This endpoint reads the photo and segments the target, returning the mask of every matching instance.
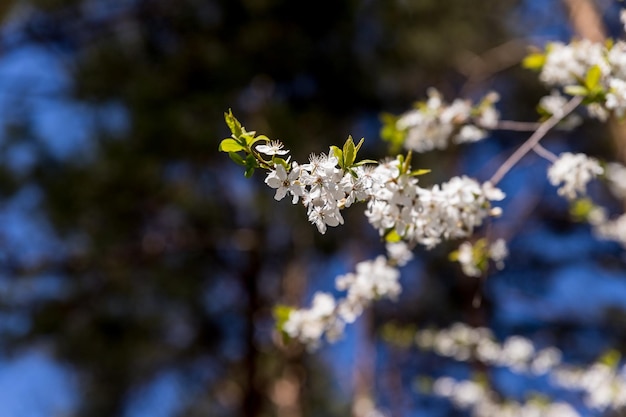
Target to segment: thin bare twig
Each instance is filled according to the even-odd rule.
[[[564,106],[563,111],[559,116],[553,115],[539,126],[535,132],[505,161],[491,178],[489,181],[494,185],[496,185],[512,167],[516,165],[529,151],[533,150],[536,146],[546,134],[564,118],[572,112],[582,101],[582,97],[578,96],[573,98]]]
[[[534,131],[538,129],[541,123],[537,122],[526,122],[506,120],[500,120],[496,126],[494,130],[522,131],[526,132],[527,131]]]
[[[538,143],[533,147],[533,151],[540,156],[549,161],[553,163],[558,159],[557,155],[547,149],[540,144]]]

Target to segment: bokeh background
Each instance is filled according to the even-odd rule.
[[[414,260],[402,270],[403,293],[397,303],[379,303],[347,331],[345,339],[312,354],[295,345],[284,346],[273,330],[272,308],[275,304],[306,305],[315,290],[333,291],[333,277],[351,270],[356,262],[380,253],[383,246],[356,206],[346,212],[346,225],[320,237],[299,206],[274,201],[259,172],[250,181],[226,155],[217,153],[218,142],[229,134],[222,116],[230,108],[247,128],[283,141],[298,161],[342,143],[348,135],[367,138],[361,156],[376,159],[386,156],[386,145],[379,140],[381,112],[403,113],[433,85],[449,100],[458,96],[477,98],[493,88],[502,94],[498,107],[504,119],[534,121],[537,99],[548,93],[533,74],[518,65],[530,47],[551,40],[568,41],[586,28],[621,37],[620,1],[520,0],[320,0],[313,2],[265,0],[3,0],[0,9],[0,417],[124,417],[351,416],[355,398],[368,398],[388,416],[463,416],[446,402],[416,389],[416,377],[469,374],[466,368],[388,340],[384,333],[387,324],[445,327],[457,321],[492,328],[499,338],[518,333],[541,345],[559,347],[567,360],[583,366],[610,349],[626,350],[626,259],[619,245],[594,239],[587,225],[572,221],[567,204],[546,181],[547,162],[531,154],[500,183],[507,194],[503,218],[491,225],[494,236],[507,238],[512,253],[505,270],[491,275],[484,284],[466,277],[446,258],[455,243],[429,251],[418,249]],[[461,172],[485,181],[528,133],[496,132],[484,142],[416,156],[414,166],[433,170],[420,181],[433,185]],[[573,133],[553,133],[543,143],[552,151],[574,150],[616,160],[621,136],[598,123],[587,123]],[[521,398],[534,389],[558,397],[540,382],[508,376],[493,379],[503,397]],[[573,3],[593,4],[597,20],[582,22],[571,13]],[[624,209],[599,183],[591,193],[617,214]],[[565,398],[587,415],[581,398],[570,395]],[[471,306],[477,292],[484,296],[480,307]]]

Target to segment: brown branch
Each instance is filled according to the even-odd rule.
[[[494,185],[496,185],[510,169],[518,163],[529,151],[533,150],[536,146],[546,134],[564,118],[572,112],[582,101],[582,97],[578,96],[571,99],[563,108],[562,114],[558,116],[553,115],[539,126],[539,127],[499,168],[489,181]]]
[[[513,39],[486,51],[479,55],[469,51],[465,51],[465,53],[460,55],[456,65],[458,71],[468,79],[462,89],[463,92],[491,77],[495,74],[519,64],[520,60],[527,54],[527,45],[520,39]]]
[[[537,143],[533,148],[533,150],[536,154],[553,163],[559,158],[553,153],[542,146],[541,144]]]
[[[568,12],[569,19],[575,32],[582,38],[597,42],[603,42],[606,37],[606,31],[594,0],[563,0]]]
[[[520,131],[521,132],[531,132],[536,130],[542,124],[538,122],[526,122],[506,120],[500,120],[494,130]]]

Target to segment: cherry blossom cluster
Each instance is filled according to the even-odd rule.
[[[548,178],[551,184],[555,186],[559,186],[557,193],[571,200],[586,194],[586,186],[591,180],[604,173],[604,170],[597,159],[593,158],[581,153],[575,154],[568,152],[561,154],[548,170]]]
[[[465,362],[472,360],[494,367],[505,367],[516,373],[539,376],[546,375],[554,386],[568,391],[580,393],[586,407],[597,412],[621,409],[626,406],[626,365],[620,365],[619,354],[614,351],[609,351],[595,362],[585,367],[569,365],[562,362],[562,353],[552,346],[538,350],[529,339],[518,335],[513,335],[499,343],[490,329],[482,327],[472,327],[462,323],[455,323],[448,328],[440,329],[426,329],[415,332],[414,338],[416,346],[423,350],[430,351],[442,356]],[[521,404],[514,402],[500,403],[496,401],[494,393],[483,383],[468,380],[459,381],[444,376],[434,381],[433,394],[449,398],[459,408],[472,410],[472,415],[477,416],[509,415],[514,416],[537,415],[549,415],[552,406],[564,414],[567,410],[563,404],[546,402]],[[527,412],[541,405],[541,413],[537,409],[534,414],[524,414],[522,408]],[[393,334],[388,329],[387,334]],[[392,342],[394,337],[388,337]]]
[[[560,159],[561,167],[556,162],[549,172],[549,178],[556,185],[562,182],[565,184],[559,189],[559,194],[565,195],[571,200],[585,194],[587,182],[597,176],[602,175],[611,193],[619,200],[626,202],[626,167],[619,163],[612,162],[601,165],[598,161],[583,154],[573,155],[569,154],[564,161]],[[590,223],[594,235],[599,239],[615,241],[626,248],[626,213],[610,219],[608,210],[603,207],[596,205],[589,199],[573,200],[574,207],[581,206],[582,217]]]
[[[280,200],[288,194],[292,196],[292,203],[297,203],[301,198],[303,204],[306,208],[309,221],[317,226],[320,233],[325,234],[328,225],[332,227],[345,223],[339,209],[349,206],[358,196],[358,191],[354,186],[351,174],[344,174],[337,166],[338,161],[336,157],[321,154],[311,156],[308,164],[298,165],[297,161],[292,163],[290,171],[280,164],[275,165],[274,169],[270,170],[265,180],[266,184],[272,188],[276,189],[275,199]]]
[[[598,65],[602,75],[607,76],[611,74],[611,60],[608,59],[608,54],[607,45],[585,39],[566,44],[561,42],[551,42],[546,45],[545,52],[545,61],[539,75],[539,80],[545,84],[551,86],[558,86],[562,87],[578,84],[579,80],[584,79],[591,68]]]
[[[309,220],[316,225],[320,233],[324,233],[327,226],[336,226],[344,223],[340,210],[360,201],[368,201],[365,215],[383,238],[393,232],[401,241],[388,245],[389,259],[381,255],[372,261],[364,261],[356,264],[356,271],[336,278],[336,289],[347,292],[345,298],[337,300],[327,293],[316,293],[310,308],[291,310],[282,328],[286,334],[313,349],[317,347],[321,338],[333,341],[341,334],[346,323],[352,323],[373,300],[384,298],[395,299],[400,293],[399,272],[393,265],[402,265],[412,256],[405,242],[422,244],[430,248],[445,240],[469,236],[488,216],[500,214],[499,210],[491,207],[491,202],[503,199],[505,194],[488,183],[481,184],[467,177],[454,177],[449,182],[429,188],[418,187],[418,180],[408,164],[409,160],[402,157],[385,161],[375,166],[357,166],[348,171],[341,169],[338,156],[312,155],[309,164],[291,163],[289,172],[283,164],[276,164],[274,169],[270,169],[265,181],[267,185],[276,190],[275,199],[280,200],[290,194],[293,204],[300,202],[307,208]],[[272,149],[255,148],[270,156],[282,148],[282,144],[275,143]]]
[[[295,309],[287,308],[281,330],[291,338],[299,341],[310,350],[314,350],[319,347],[322,337],[331,343],[341,337],[346,324],[353,323],[373,301],[386,298],[394,300],[398,297],[402,290],[399,280],[400,272],[397,268],[405,265],[414,257],[410,248],[404,241],[386,243],[387,257],[381,255],[373,260],[367,260],[357,263],[355,271],[336,277],[335,282],[336,289],[346,293],[345,297],[336,300],[330,293],[315,292],[310,308]]]
[[[291,338],[299,341],[310,350],[314,350],[319,347],[322,337],[331,342],[337,340],[342,335],[346,324],[353,323],[373,301],[386,298],[394,300],[398,297],[402,290],[399,280],[400,272],[397,268],[405,265],[413,258],[413,254],[409,246],[404,241],[386,243],[387,257],[381,255],[373,260],[367,260],[357,263],[355,271],[336,277],[335,282],[336,289],[346,293],[345,297],[336,300],[330,293],[315,292],[310,308],[295,309],[287,308],[281,330]]]
[[[506,417],[523,417],[527,416],[546,417],[577,417],[581,416],[573,406],[563,402],[547,402],[539,400],[531,400],[523,403],[515,401],[509,401],[503,402],[497,399],[498,395],[483,384],[474,381],[466,380],[459,381],[449,377],[440,377],[433,384],[433,394],[449,399],[458,409],[471,410],[471,417],[491,417],[495,416]]]
[[[605,121],[611,113],[622,118],[626,111],[626,42],[621,40],[602,43],[583,39],[571,42],[567,44],[562,42],[551,42],[546,45],[544,52],[530,55],[524,62],[527,67],[539,70],[539,80],[549,87],[563,88],[564,92],[571,95],[578,95],[586,97],[588,103],[587,108],[591,116]],[[626,21],[622,12],[622,22]]]
[[[614,241],[626,248],[626,214],[622,214],[610,220],[606,208],[598,206],[592,206],[587,215],[587,219],[592,226],[595,236],[601,239]],[[612,194],[618,199],[626,202],[626,167],[618,163],[613,162],[606,164],[605,177],[608,187]]]
[[[614,219],[607,219],[606,212],[601,208],[597,208],[592,213],[589,219],[593,227],[594,234],[599,238],[614,241],[620,244],[626,249],[626,214],[623,214]]]
[[[491,204],[504,199],[504,193],[495,186],[502,177],[531,148],[553,162],[547,173],[549,182],[558,188],[558,193],[575,204],[586,194],[588,182],[599,176],[605,176],[617,195],[626,199],[626,168],[617,164],[607,164],[605,169],[596,159],[583,154],[566,152],[557,157],[546,150],[539,152],[538,145],[542,137],[558,123],[574,127],[581,118],[571,112],[584,100],[592,114],[603,120],[612,112],[620,117],[626,109],[626,43],[621,41],[602,44],[584,41],[548,44],[544,53],[531,54],[524,62],[527,67],[539,70],[539,80],[556,89],[540,100],[538,108],[544,119],[535,132],[500,168],[489,181],[481,182],[466,176],[457,176],[441,184],[423,187],[417,177],[427,170],[413,171],[410,165],[412,151],[423,152],[465,142],[474,142],[487,137],[487,130],[499,128],[499,114],[493,105],[500,99],[496,93],[489,93],[477,104],[459,98],[447,104],[437,90],[430,89],[426,100],[400,116],[384,115],[381,136],[395,145],[408,149],[410,153],[379,162],[368,160],[357,162],[356,155],[363,142],[356,144],[349,137],[342,149],[332,145],[328,154],[312,154],[306,164],[292,161],[282,143],[246,130],[230,112],[225,117],[233,135],[220,143],[220,150],[227,152],[235,162],[245,167],[247,177],[260,167],[267,172],[265,183],[275,191],[274,199],[281,200],[288,196],[293,204],[303,204],[309,221],[323,234],[330,228],[344,224],[342,210],[360,202],[365,202],[365,217],[387,243],[387,255],[358,263],[354,272],[336,278],[336,290],[345,291],[346,297],[338,299],[327,293],[315,293],[310,308],[290,309],[283,318],[281,329],[289,336],[315,348],[323,336],[332,341],[342,334],[345,324],[353,322],[372,301],[381,298],[396,298],[401,292],[398,269],[412,257],[411,249],[418,244],[430,249],[447,240],[468,239],[489,217],[501,215],[501,210]],[[485,238],[462,242],[449,258],[459,262],[464,273],[469,276],[479,276],[486,273],[491,262],[500,270],[509,251],[501,238],[491,243]],[[586,215],[598,236],[619,241],[626,245],[626,215],[610,221],[602,208],[593,206]],[[580,97],[568,100],[560,91]]]
[[[529,339],[516,335],[509,337],[503,343],[498,342],[490,329],[482,327],[472,327],[462,323],[456,323],[447,329],[426,329],[417,331],[415,335],[415,343],[420,349],[433,351],[440,356],[450,357],[460,361],[466,361],[472,359],[491,366],[507,367],[515,371],[539,375],[548,373],[561,362],[561,353],[558,349],[551,347],[537,350]]]
[[[383,139],[388,140],[397,145],[401,143],[406,149],[421,153],[437,149],[446,149],[450,143],[458,144],[478,141],[488,137],[487,129],[496,128],[500,116],[494,105],[499,99],[498,93],[493,92],[488,94],[475,106],[468,100],[456,99],[451,103],[444,102],[441,93],[432,87],[428,92],[428,99],[423,102],[417,102],[412,110],[407,111],[399,116],[386,115],[384,119],[385,125],[382,132]]]
[[[568,101],[568,98],[562,94],[558,89],[552,89],[550,94],[542,97],[539,102],[538,107],[539,113],[545,117],[554,116],[562,119],[559,126],[563,129],[572,129],[578,126],[583,122],[583,118],[579,115],[574,113],[567,115],[563,113],[563,110]]]
[[[396,299],[402,290],[399,281],[400,273],[398,269],[390,265],[388,259],[382,255],[373,260],[368,260],[357,263],[355,272],[336,277],[336,288],[341,291],[346,291],[346,297],[338,300],[328,293],[317,292],[314,296],[311,307],[307,309],[294,309],[289,311],[282,329],[289,337],[298,340],[312,350],[318,347],[322,336],[331,342],[341,336],[346,323],[353,323],[373,301],[382,298]]]
[[[376,184],[372,197],[368,203],[365,214],[371,224],[383,236],[392,230],[404,240],[421,244],[429,248],[438,245],[441,241],[467,237],[490,216],[497,216],[501,214],[501,209],[491,207],[491,201],[501,201],[505,196],[503,192],[488,182],[481,184],[477,181],[465,176],[453,177],[448,182],[428,188],[417,187],[417,180],[408,175],[388,175],[391,180]],[[393,162],[380,165],[377,169],[386,170],[397,170],[397,164]]]
[[[626,367],[622,367],[612,366],[606,363],[598,362],[588,367],[584,368],[569,366],[562,366],[556,369],[552,379],[554,383],[563,388],[573,391],[583,392],[583,399],[586,407],[595,411],[601,411],[623,409],[626,405]]]
[[[325,336],[327,340],[331,342],[340,337],[343,332],[344,323],[339,319],[336,313],[337,309],[337,304],[335,298],[330,294],[322,292],[316,292],[313,298],[311,307],[308,309],[301,309],[290,311],[287,319],[281,329],[292,338],[297,339],[311,350],[313,350],[319,346],[321,339]]]
[[[619,163],[613,162],[606,164],[606,170],[605,174],[610,190],[614,196],[622,200],[626,200],[626,167]]]
[[[508,255],[508,249],[504,239],[498,239],[489,245],[486,239],[480,239],[474,243],[467,241],[463,242],[456,251],[450,254],[450,259],[459,262],[464,274],[471,277],[478,277],[487,272],[489,260],[493,261],[497,269],[504,269],[504,261]]]
[[[411,248],[418,244],[431,248],[446,240],[469,237],[488,217],[499,215],[502,210],[492,207],[492,201],[500,201],[505,197],[503,192],[488,182],[482,183],[465,176],[454,177],[443,184],[420,188],[417,177],[428,170],[411,170],[411,153],[377,163],[369,160],[357,162],[356,155],[363,142],[356,144],[349,137],[342,149],[332,146],[327,154],[311,155],[308,163],[303,164],[282,158],[289,153],[282,143],[247,131],[229,112],[225,117],[233,135],[221,142],[220,149],[228,153],[234,161],[246,167],[246,173],[260,167],[268,171],[264,182],[275,191],[274,199],[281,200],[289,196],[293,204],[301,203],[306,209],[309,220],[323,235],[327,229],[345,223],[341,211],[357,202],[367,202],[365,214],[369,222],[387,242],[387,255],[358,263],[354,272],[336,278],[336,289],[346,293],[345,297],[337,300],[331,294],[319,292],[315,294],[310,308],[284,310],[279,326],[286,335],[301,342],[311,348],[316,348],[323,337],[330,341],[336,340],[342,333],[346,323],[352,323],[375,300],[383,298],[395,299],[401,292],[398,267],[403,265],[412,258]],[[488,113],[489,105],[484,105],[483,116]],[[246,157],[239,155],[242,150]]]
[[[570,43],[552,42],[541,52],[531,54],[524,61],[524,66],[538,71],[540,81],[553,90],[538,102],[539,123],[533,124],[535,131],[501,166],[489,180],[482,182],[466,176],[456,176],[441,184],[426,186],[417,178],[428,171],[411,169],[411,152],[424,152],[486,139],[489,130],[502,129],[518,122],[502,122],[494,104],[500,99],[497,93],[489,93],[476,104],[469,100],[457,99],[448,104],[437,90],[429,89],[427,98],[399,116],[384,114],[381,136],[396,149],[404,148],[410,153],[379,161],[356,161],[356,155],[363,141],[356,144],[349,137],[342,148],[332,146],[327,154],[312,154],[307,164],[292,161],[282,143],[246,130],[230,112],[225,116],[232,135],[220,142],[220,150],[228,153],[233,161],[243,166],[248,177],[258,168],[266,172],[265,182],[275,193],[275,200],[291,199],[292,204],[303,204],[308,220],[322,233],[345,222],[341,211],[357,203],[364,203],[364,214],[386,245],[386,255],[358,262],[353,271],[336,277],[334,289],[344,295],[337,297],[327,292],[314,292],[309,308],[281,307],[277,309],[278,328],[285,337],[297,340],[311,350],[318,348],[324,338],[331,343],[341,337],[347,324],[353,323],[375,300],[397,298],[402,292],[399,269],[413,258],[412,250],[418,245],[431,249],[444,241],[463,240],[449,258],[459,263],[464,274],[472,277],[485,276],[491,263],[501,270],[509,253],[504,239],[475,238],[475,232],[491,217],[500,215],[502,210],[492,205],[506,197],[496,184],[531,149],[552,162],[546,178],[593,227],[596,237],[618,241],[626,248],[626,214],[610,219],[606,209],[595,205],[585,197],[589,183],[596,178],[604,178],[615,197],[626,201],[626,167],[616,163],[603,163],[585,154],[565,152],[557,156],[539,145],[542,138],[554,127],[575,128],[583,119],[574,112],[582,103],[590,116],[605,122],[610,116],[626,117],[626,41],[596,43],[586,40],[577,40]],[[626,367],[619,367],[617,361],[601,360],[585,369],[563,365],[561,351],[552,347],[537,349],[529,339],[514,335],[499,343],[489,329],[456,324],[449,329],[417,331],[412,339],[419,348],[460,361],[476,361],[492,367],[504,367],[521,374],[547,376],[555,386],[581,393],[586,406],[596,412],[626,407]],[[434,394],[448,398],[458,407],[470,411],[473,416],[527,416],[574,417],[580,415],[571,405],[547,400],[503,403],[484,381],[459,381],[443,376],[433,383]],[[621,21],[626,25],[625,11]]]
[[[317,226],[320,233],[324,234],[328,226],[336,226],[344,223],[340,210],[350,206],[355,202],[368,201],[365,214],[371,224],[383,236],[393,231],[404,240],[422,244],[430,248],[445,240],[469,236],[488,216],[500,214],[500,210],[491,208],[491,202],[504,199],[504,193],[489,183],[482,184],[466,176],[454,177],[448,182],[428,188],[418,187],[418,179],[402,157],[385,161],[375,166],[358,166],[348,171],[340,168],[337,156],[311,155],[309,164],[292,163],[289,172],[282,163],[269,170],[265,183],[276,190],[275,199],[280,200],[289,194],[294,204],[300,201],[306,207],[309,221]],[[256,148],[265,153],[266,149]]]

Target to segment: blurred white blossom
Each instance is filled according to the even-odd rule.
[[[436,89],[432,88],[427,91],[428,99],[423,103],[417,103],[416,108],[401,115],[395,123],[395,128],[399,131],[404,132],[405,137],[403,144],[405,148],[418,152],[424,152],[436,149],[446,149],[451,142],[457,144],[477,141],[485,138],[488,134],[486,130],[495,128],[498,122],[499,114],[493,105],[499,100],[498,94],[494,93],[487,94],[480,105],[474,107],[469,100],[456,99],[450,104],[444,102],[440,93]]]
[[[603,174],[604,170],[596,159],[581,153],[575,154],[568,152],[561,154],[548,170],[548,178],[551,184],[559,187],[558,194],[566,197],[569,199],[574,199],[579,195],[584,195],[586,192],[586,187],[589,182],[597,176]]]

